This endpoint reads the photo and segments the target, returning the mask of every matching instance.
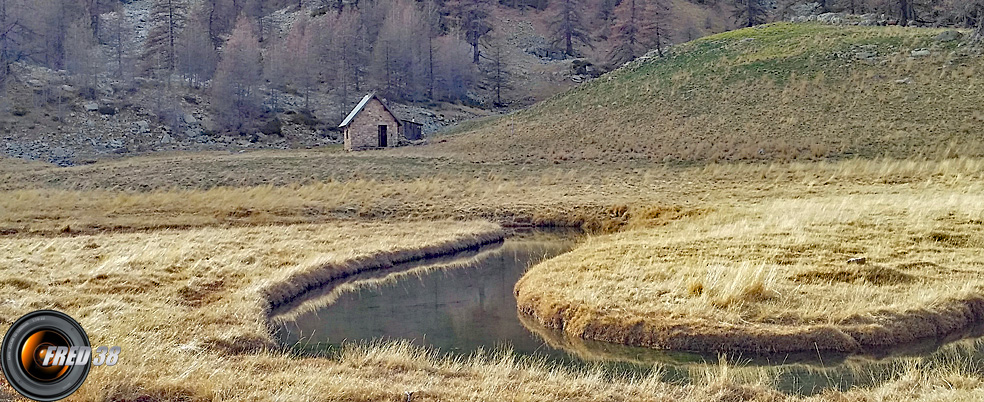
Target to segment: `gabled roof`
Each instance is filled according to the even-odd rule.
[[[346,117],[339,126],[339,128],[343,128],[350,124],[357,114],[368,104],[371,99],[376,98],[383,106],[384,110],[392,116],[396,120],[398,125],[402,125],[402,121],[387,107],[385,103],[377,97],[375,92],[371,92],[366,95]]]

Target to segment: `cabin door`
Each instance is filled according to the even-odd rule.
[[[381,149],[387,147],[388,142],[387,139],[387,125],[378,125],[378,145]]]

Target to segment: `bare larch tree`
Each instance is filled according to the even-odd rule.
[[[145,69],[149,71],[158,70],[163,70],[169,73],[175,70],[177,62],[176,58],[178,37],[181,30],[185,25],[187,14],[187,5],[184,0],[155,0],[150,12],[149,21],[151,25],[144,47],[143,61]]]
[[[562,45],[566,55],[570,57],[577,57],[574,47],[575,43],[579,43],[590,46],[591,44],[589,36],[582,17],[580,0],[555,0],[553,7],[553,15],[550,16],[549,25],[553,39],[552,44],[555,46]]]

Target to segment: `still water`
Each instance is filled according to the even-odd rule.
[[[516,282],[531,265],[570,250],[576,243],[576,233],[533,232],[516,234],[501,243],[440,258],[426,260],[356,276],[311,292],[292,304],[275,311],[282,322],[276,336],[281,344],[305,354],[330,354],[346,343],[361,343],[383,340],[406,340],[448,354],[467,356],[479,350],[508,350],[519,356],[534,356],[552,363],[570,366],[596,366],[618,375],[647,375],[656,367],[667,381],[685,383],[715,369],[722,357],[737,367],[730,369],[734,375],[754,378],[767,375],[778,389],[790,393],[811,394],[830,388],[845,390],[851,387],[877,384],[906,367],[961,362],[967,371],[980,372],[984,357],[984,343],[980,329],[947,339],[929,340],[922,343],[866,356],[811,353],[772,355],[728,356],[659,350],[618,345],[570,337],[562,332],[543,327],[530,318],[518,313],[513,288]]]

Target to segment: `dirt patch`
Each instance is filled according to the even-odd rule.
[[[914,262],[898,264],[897,268],[901,270],[915,270],[931,268],[938,270],[943,268],[943,267],[935,263],[924,261],[917,261]]]
[[[948,246],[957,247],[962,247],[967,245],[970,239],[967,235],[948,233],[940,231],[934,231],[923,237],[918,239],[937,243],[941,243]]]
[[[819,270],[811,271],[795,275],[789,278],[791,280],[795,282],[816,283],[831,282],[841,282],[848,283],[863,282],[869,284],[882,286],[887,285],[907,284],[913,282],[917,277],[891,268],[880,266],[864,266],[853,269],[848,269],[831,271]]]
[[[193,281],[187,285],[181,288],[178,292],[180,298],[179,302],[184,305],[191,307],[199,307],[219,299],[218,293],[225,287],[225,282],[221,279],[211,281]]]

